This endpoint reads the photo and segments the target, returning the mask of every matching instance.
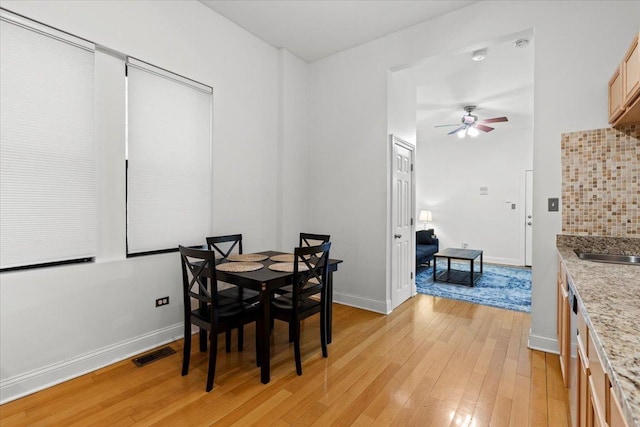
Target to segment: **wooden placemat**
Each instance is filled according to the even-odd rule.
[[[227,257],[227,261],[242,262],[257,262],[266,260],[268,257],[267,255],[259,254],[232,254]]]
[[[226,262],[228,263],[223,263],[216,266],[216,270],[227,272],[246,272],[255,271],[260,269],[264,267],[264,265],[260,263],[254,262]]]
[[[278,262],[280,263],[271,264],[269,267],[270,270],[281,272],[293,272],[294,270],[294,263],[292,262]],[[299,264],[298,269],[298,271],[306,271],[309,269],[303,264]]]
[[[279,254],[281,255],[277,255],[270,257],[271,260],[275,262],[287,262],[292,263],[295,259],[295,255],[293,254]]]

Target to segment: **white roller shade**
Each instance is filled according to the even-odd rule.
[[[0,16],[0,265],[3,269],[93,257],[96,252],[97,233],[95,145],[94,140],[94,46],[90,43],[1,10]]]
[[[129,255],[177,248],[178,244],[201,244],[212,229],[212,184],[211,147],[212,89],[206,86],[134,59],[129,58],[127,62],[128,169],[127,176],[127,246]]]

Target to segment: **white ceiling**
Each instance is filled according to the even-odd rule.
[[[414,80],[417,91],[417,132],[419,141],[454,137],[445,134],[453,128],[433,128],[437,124],[458,124],[464,112],[464,105],[478,105],[474,113],[480,120],[500,116],[508,116],[509,122],[495,124],[493,134],[504,128],[532,127],[533,115],[533,42],[527,49],[516,49],[512,42],[523,37],[533,40],[533,32],[529,31],[492,41],[472,40],[473,45],[448,54],[427,58],[412,68],[401,71]],[[308,63],[419,23],[473,4],[478,1],[373,0],[199,0],[205,5],[271,45],[285,48]],[[488,47],[488,55],[484,61],[478,62],[471,61],[471,52],[481,47]]]
[[[480,120],[496,117],[507,116],[510,121],[488,125],[496,129],[485,135],[497,134],[503,129],[529,129],[533,127],[534,49],[533,30],[506,36],[498,40],[483,43],[479,45],[487,48],[486,59],[478,62],[472,60],[472,51],[478,48],[478,44],[458,52],[427,58],[418,65],[401,72],[417,87],[417,133],[418,141],[432,141],[442,138],[456,138],[455,135],[446,135],[456,127],[433,127],[440,124],[460,124],[465,105],[476,105],[477,109],[473,113]],[[513,45],[515,41],[523,38],[531,41],[526,48],[518,48]]]
[[[476,3],[478,1],[390,0],[287,0],[199,0],[204,4],[244,29],[275,47],[283,47],[308,63],[358,45],[384,36],[402,29]]]

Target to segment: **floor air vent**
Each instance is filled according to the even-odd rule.
[[[177,353],[170,347],[165,347],[160,349],[139,357],[132,360],[138,367],[141,367],[160,359],[171,355]]]

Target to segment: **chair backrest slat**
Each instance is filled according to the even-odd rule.
[[[307,233],[301,232],[299,237],[299,247],[305,247],[317,245],[321,243],[326,243],[330,241],[330,235]]]
[[[224,258],[227,258],[233,251],[237,247],[238,251],[238,255],[243,253],[242,244],[242,234],[234,234],[230,235],[218,236],[206,237],[208,248],[214,250]]]

